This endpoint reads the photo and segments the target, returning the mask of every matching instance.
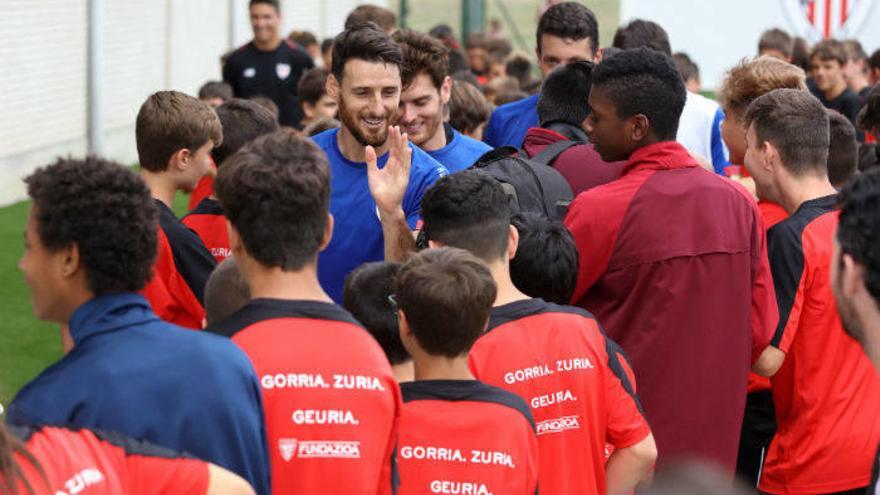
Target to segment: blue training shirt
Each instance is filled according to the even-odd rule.
[[[11,424],[30,426],[61,424],[113,431],[181,452],[186,452],[235,472],[250,482],[258,494],[268,495],[270,471],[260,386],[248,357],[229,339],[198,331],[188,330],[160,320],[144,297],[133,293],[96,296],[75,310],[69,321],[70,334],[74,342],[73,349],[22,389],[9,407],[7,421]]]
[[[466,136],[453,129],[451,141],[445,146],[437,150],[427,152],[430,156],[440,163],[451,173],[453,173],[467,169],[474,163],[484,154],[492,149],[490,146],[485,143]]]
[[[351,162],[341,154],[337,140],[338,128],[320,133],[312,138],[326,153],[330,165],[331,181],[330,211],[334,218],[333,236],[329,246],[319,255],[318,274],[322,287],[334,301],[341,304],[345,277],[362,263],[384,260],[384,239],[377,207],[369,191],[366,162]],[[437,180],[448,173],[447,169],[419,148],[409,144],[413,151],[410,172],[410,181],[403,200],[403,209],[411,229],[415,229],[420,216],[420,204],[425,191]],[[379,168],[384,167],[388,157],[387,152],[378,159]]]
[[[529,128],[538,126],[539,122],[537,111],[538,93],[524,99],[509,103],[496,108],[485,128],[483,140],[491,147],[512,146],[520,149]]]

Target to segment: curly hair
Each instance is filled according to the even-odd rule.
[[[37,223],[40,242],[49,249],[57,250],[76,244],[87,275],[88,288],[96,295],[117,292],[131,292],[141,290],[152,276],[152,266],[157,253],[157,211],[148,189],[142,179],[132,171],[118,164],[90,155],[83,160],[59,159],[56,163],[38,169],[25,180],[30,198],[34,201],[33,213]]]
[[[542,36],[546,34],[565,39],[577,40],[590,39],[590,51],[594,54],[600,45],[598,24],[595,14],[588,8],[581,3],[569,1],[551,6],[539,19],[536,34],[536,45],[540,54],[542,43]]]
[[[728,114],[726,118],[730,118],[729,112],[733,111],[735,118],[741,121],[750,103],[759,97],[773,90],[784,88],[806,90],[806,75],[804,71],[796,66],[776,58],[764,55],[751,60],[745,59],[727,72],[718,92],[718,101]]]
[[[848,254],[865,269],[865,286],[876,302],[880,305],[880,168],[856,176],[840,191],[839,198],[840,213],[837,234],[842,253]]]
[[[330,174],[326,156],[310,139],[298,136],[294,130],[283,129],[273,133],[261,136],[232,155],[220,169],[215,184],[215,191],[225,215],[238,232],[248,254],[267,267],[280,267],[286,271],[295,271],[315,260],[324,236],[329,208]]]
[[[669,56],[655,50],[643,47],[625,50],[609,58],[604,59],[592,72],[592,86],[601,86],[614,104],[619,118],[628,118],[641,113],[647,117],[655,134],[659,139],[670,140],[675,139],[681,114],[685,104],[686,92],[684,84],[677,69]]]
[[[513,217],[512,222],[519,232],[519,242],[516,255],[510,262],[511,279],[518,289],[530,296],[544,299],[550,302],[565,305],[569,303],[576,286],[579,264],[578,249],[570,232],[559,220],[553,220],[535,212],[523,212]]]

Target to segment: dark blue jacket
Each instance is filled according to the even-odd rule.
[[[226,468],[246,478],[259,494],[269,494],[269,463],[259,382],[247,357],[231,340],[198,331],[186,330],[158,319],[143,296],[128,293],[99,296],[80,306],[70,318],[69,325],[74,344],[72,351],[43,372],[20,391],[7,412],[8,423],[26,425],[65,424],[114,431],[168,448],[188,453]]]

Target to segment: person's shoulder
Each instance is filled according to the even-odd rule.
[[[236,64],[248,57],[253,50],[252,42],[248,42],[241,45],[229,53],[229,54],[225,62],[226,65],[232,64]]]
[[[457,142],[458,145],[465,149],[483,153],[490,151],[492,147],[485,143],[472,138],[457,131],[454,131],[454,138]]]
[[[287,57],[291,60],[305,65],[312,64],[313,66],[313,61],[306,51],[299,45],[285,38],[281,44],[281,49],[285,55]]]
[[[500,119],[513,118],[531,109],[537,111],[536,108],[537,102],[539,95],[536,94],[523,99],[512,102],[499,106],[493,111],[492,116]]]
[[[311,136],[312,141],[316,144],[326,152],[328,148],[332,147],[336,138],[339,128],[332,128]]]
[[[410,148],[412,149],[411,170],[411,174],[439,178],[449,174],[447,168],[425,151],[418,147],[410,143]]]

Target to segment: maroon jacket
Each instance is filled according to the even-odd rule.
[[[644,411],[656,437],[661,463],[676,457],[689,456],[714,460],[734,472],[750,365],[769,343],[779,317],[767,255],[766,236],[759,208],[743,188],[700,167],[680,144],[665,141],[639,149],[631,157],[618,180],[583,193],[573,201],[565,221],[580,251],[580,270],[573,303],[591,311],[626,352],[635,372]]]
[[[591,144],[577,144],[562,152],[551,165],[564,177],[571,187],[575,196],[588,189],[613,181],[621,175],[625,162],[616,162],[610,163],[602,160]],[[540,153],[545,147],[555,142],[567,139],[567,137],[555,131],[538,127],[533,127],[528,130],[522,147],[531,158]]]

